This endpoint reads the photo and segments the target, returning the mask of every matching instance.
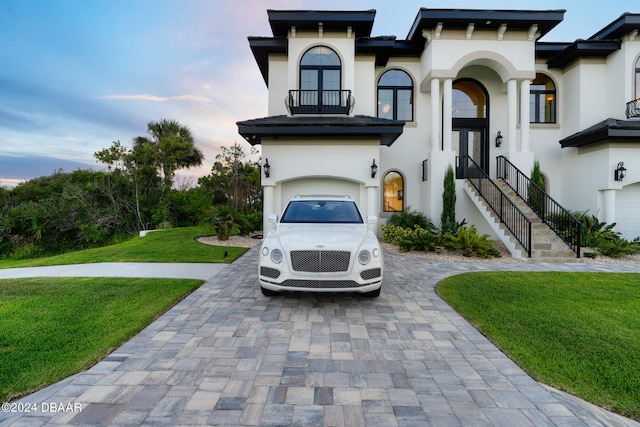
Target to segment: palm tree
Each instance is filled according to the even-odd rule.
[[[161,173],[163,182],[163,194],[171,188],[177,170],[201,165],[204,159],[204,155],[195,145],[193,137],[189,128],[174,120],[163,119],[158,122],[148,122],[148,131],[149,137],[138,137],[134,139],[134,150],[142,154],[149,161],[148,155],[153,158],[153,166]]]

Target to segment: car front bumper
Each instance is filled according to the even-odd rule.
[[[259,269],[259,277],[260,285],[266,289],[277,292],[286,291],[327,292],[350,292],[365,293],[374,291],[380,288],[383,280],[382,266],[372,266],[369,268],[364,268],[357,272],[346,275],[326,274],[307,274],[293,273],[269,266],[261,266]]]

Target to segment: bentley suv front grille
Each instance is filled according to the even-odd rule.
[[[297,250],[290,253],[291,260],[291,264],[294,271],[320,273],[343,272],[348,270],[350,259],[350,252],[346,251],[332,251],[310,250]]]
[[[285,287],[310,288],[344,289],[347,288],[356,288],[360,286],[356,281],[348,280],[312,280],[314,279],[304,280],[289,279],[284,281],[279,285]]]

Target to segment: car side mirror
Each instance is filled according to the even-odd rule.
[[[278,219],[278,215],[276,214],[270,214],[268,217],[268,221],[275,226],[277,223]]]
[[[373,215],[368,215],[367,220],[367,225],[371,225],[376,224],[378,220],[377,221],[377,216]]]

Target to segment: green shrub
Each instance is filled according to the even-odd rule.
[[[618,258],[626,255],[630,255],[640,251],[640,247],[637,243],[629,242],[625,239],[621,237],[615,237],[613,238],[602,238],[597,243],[597,249],[602,254],[614,258]]]
[[[228,240],[233,233],[236,232],[241,235],[245,235],[254,230],[255,229],[250,221],[248,221],[246,217],[239,212],[230,209],[225,205],[219,205],[221,206],[214,207],[210,215],[205,222],[212,226],[219,240]]]
[[[535,160],[531,173],[531,183],[528,187],[528,203],[539,216],[543,218],[545,217],[544,207],[544,199],[545,183],[540,170],[540,164],[538,160]]]
[[[408,231],[400,241],[398,246],[400,251],[404,252],[413,251],[433,251],[436,247],[436,234],[428,230],[423,229],[419,227],[415,227],[414,229],[406,229]]]
[[[440,233],[442,236],[447,233],[455,234],[458,232],[459,228],[465,226],[466,224],[466,219],[463,219],[463,220],[459,222],[453,221],[441,224]]]
[[[384,241],[395,245],[399,245],[399,243],[405,236],[407,232],[412,229],[399,226],[392,224],[380,225],[382,236]]]
[[[445,187],[442,196],[443,204],[443,208],[441,216],[441,229],[445,229],[453,231],[453,229],[457,229],[456,214],[456,188],[453,169],[449,166],[445,174],[443,186]]]
[[[10,253],[8,258],[12,260],[20,260],[36,258],[43,256],[44,253],[40,247],[34,243],[26,243],[15,246],[12,252]]]
[[[395,212],[389,219],[387,224],[388,224],[405,228],[414,228],[416,225],[424,229],[432,230],[436,229],[435,225],[421,212],[412,210],[409,206],[407,209],[400,212]]]
[[[263,227],[263,215],[262,211],[255,211],[257,212],[248,213],[244,215],[245,218],[248,222],[250,226],[249,226],[246,234],[253,231],[257,230],[261,230]]]
[[[435,249],[437,240],[437,236],[435,232],[423,228],[417,225],[412,228],[407,228],[398,226],[391,224],[381,225],[382,234],[384,241],[398,246],[400,251],[404,252],[411,251],[431,251]]]
[[[489,234],[480,235],[474,225],[468,227],[464,226],[459,228],[457,234],[449,233],[445,233],[443,237],[443,242],[446,249],[460,252],[466,257],[470,257],[475,255],[481,257],[499,257],[500,253],[493,247],[493,243],[489,239]]]

